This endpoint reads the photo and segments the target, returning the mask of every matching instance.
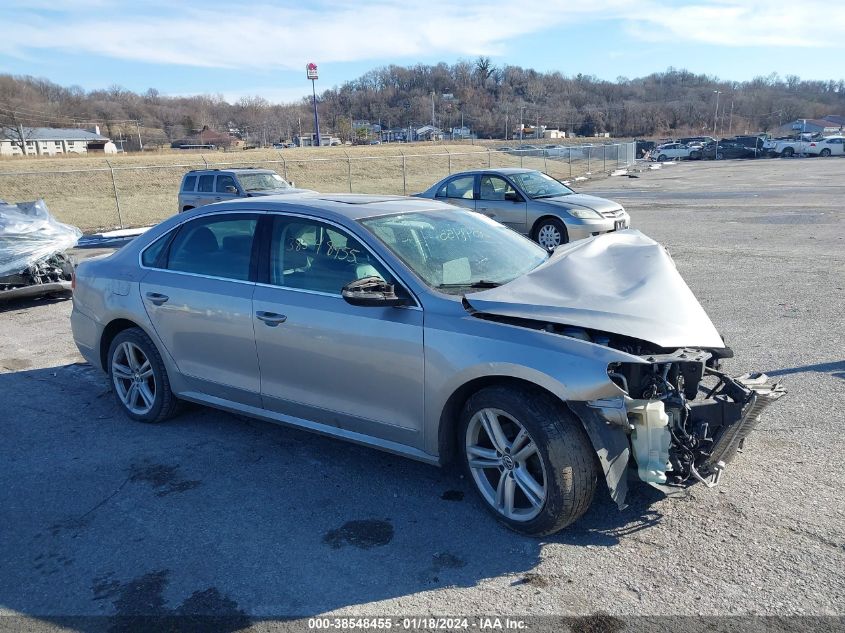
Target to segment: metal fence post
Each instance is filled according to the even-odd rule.
[[[407,195],[407,191],[406,168],[406,158],[402,150],[400,150],[402,157],[402,165],[403,187],[403,195]]]
[[[343,152],[346,157],[347,161],[348,183],[348,188],[350,193],[352,193],[352,181],[351,164],[351,160],[349,156],[345,150]]]
[[[487,151],[488,157],[488,168],[491,168],[492,165],[491,162],[492,153],[490,149],[489,148],[485,151]]]
[[[569,179],[573,178],[572,177],[572,149],[571,144],[568,148],[568,153],[569,175]]]
[[[117,212],[119,223],[119,228],[123,229],[124,225],[122,219],[120,203],[116,182],[114,169],[108,160],[105,160],[110,170],[112,180]]]
[[[289,182],[288,179],[286,164],[286,161],[283,155],[279,152],[276,153],[278,153],[283,164],[283,169],[284,179]]]
[[[520,167],[523,167],[524,161],[524,150],[519,150],[520,152]]]
[[[448,156],[448,175],[451,175],[452,171],[452,167],[451,154],[448,149],[448,148],[444,147],[445,150]]]
[[[204,155],[201,155],[201,157],[205,165],[205,168],[208,168],[209,163],[208,162],[205,158]]]
[[[607,145],[603,145],[603,171],[605,172],[607,171],[606,156],[606,151]]]
[[[591,162],[592,146],[591,146],[587,148],[587,174],[591,174]]]
[[[543,152],[544,168],[544,172],[548,173],[547,162],[547,150],[544,149]]]

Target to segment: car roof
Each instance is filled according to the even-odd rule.
[[[211,172],[215,173],[226,172],[255,173],[276,173],[275,171],[267,168],[247,167],[234,167],[230,168],[204,168],[187,171],[185,175]]]
[[[508,167],[501,168],[486,168],[463,171],[452,174],[452,176],[468,175],[473,174],[488,173],[493,172],[507,175],[523,173],[536,172],[537,169]]]
[[[309,193],[307,194],[287,194],[264,196],[257,198],[244,198],[198,207],[197,211],[207,211],[213,210],[223,213],[230,211],[234,206],[239,210],[282,211],[293,212],[305,210],[312,212],[317,211],[319,216],[335,220],[342,219],[355,220],[377,216],[420,211],[436,211],[455,212],[461,210],[445,203],[428,199],[408,196],[364,194],[321,194]]]

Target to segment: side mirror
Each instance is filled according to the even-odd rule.
[[[520,202],[521,200],[519,194],[513,191],[507,191],[505,194],[505,200],[511,201],[514,202]]]
[[[290,181],[289,184],[291,188],[296,188],[295,182],[294,181]]]
[[[237,188],[234,186],[229,185],[231,186],[226,186],[225,189],[226,193],[233,194],[237,194],[238,192]]]
[[[406,300],[396,295],[392,284],[387,283],[379,277],[369,276],[351,282],[342,288],[342,296],[346,302],[352,305],[363,307],[392,307],[404,305]]]

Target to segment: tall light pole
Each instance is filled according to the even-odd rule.
[[[315,86],[315,82],[318,78],[318,68],[316,64],[312,63],[308,63],[306,66],[306,70],[307,78],[312,81],[312,87],[313,105],[315,125],[316,141],[317,148],[321,146],[320,132],[316,97]]]
[[[712,91],[716,94],[716,102],[714,116],[713,133],[713,137],[716,138],[716,130],[718,111],[719,100],[719,96],[723,92],[716,90]]]

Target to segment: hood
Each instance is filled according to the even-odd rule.
[[[248,192],[248,197],[259,197],[275,195],[300,194],[303,193],[316,193],[312,190],[296,188],[282,188],[280,189],[254,191]]]
[[[466,295],[466,301],[478,312],[503,316],[538,320],[593,329],[640,339],[667,348],[724,348],[723,340],[681,276],[664,248],[638,231],[629,229],[610,233],[560,246],[548,260],[532,271],[502,286]]]
[[[620,204],[614,201],[586,194],[575,193],[575,194],[564,195],[550,198],[541,198],[535,202],[551,203],[553,205],[567,208],[580,207],[594,210],[602,214],[607,212],[616,211],[622,208]]]

